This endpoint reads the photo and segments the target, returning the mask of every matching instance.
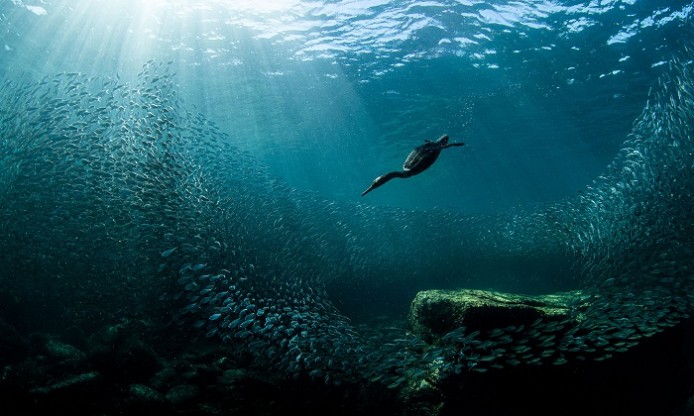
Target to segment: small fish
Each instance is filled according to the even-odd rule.
[[[161,256],[167,258],[165,257],[169,257],[172,254],[177,250],[177,247],[173,247],[173,248],[165,250],[166,251],[161,252]]]

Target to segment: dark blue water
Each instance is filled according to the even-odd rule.
[[[27,351],[0,362],[6,368],[0,398],[21,394],[15,411],[50,408],[52,401],[36,394],[73,375],[70,370],[41,379],[41,340],[59,338],[89,352],[84,374],[96,373],[118,392],[93,405],[96,412],[118,413],[122,392],[143,384],[163,393],[183,382],[155,383],[153,375],[135,377],[106,371],[107,366],[131,368],[104,356],[94,339],[132,330],[171,364],[181,351],[206,343],[225,352],[235,367],[331,389],[351,399],[350,386],[399,392],[433,373],[442,390],[467,383],[466,374],[519,362],[512,347],[485,361],[494,335],[454,332],[452,344],[428,345],[407,330],[405,320],[412,300],[419,290],[468,288],[532,294],[580,289],[587,298],[573,305],[570,329],[541,321],[531,332],[543,334],[543,347],[523,359],[574,374],[620,350],[655,348],[636,342],[666,330],[678,331],[692,310],[694,241],[692,228],[694,91],[691,2],[612,1],[608,2],[356,1],[12,1],[0,2],[0,316],[4,351]],[[445,135],[466,145],[443,150],[429,170],[405,179],[396,178],[362,197],[376,176],[400,169],[412,148]],[[185,382],[210,392],[220,385],[198,379]],[[519,332],[517,349],[535,336]],[[215,400],[199,397],[201,409]]]

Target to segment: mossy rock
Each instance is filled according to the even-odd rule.
[[[536,296],[468,289],[459,290],[429,290],[419,292],[412,302],[408,319],[411,332],[430,342],[434,342],[443,335],[463,325],[470,331],[483,331],[515,325],[528,325],[539,319],[546,321],[560,321],[568,318],[574,306],[582,300],[581,291],[562,292]]]

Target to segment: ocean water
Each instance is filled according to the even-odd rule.
[[[210,392],[224,381],[153,381],[162,371],[136,376],[108,373],[105,362],[130,368],[112,356],[100,354],[98,333],[137,332],[144,349],[156,351],[160,368],[173,369],[182,352],[202,344],[227,354],[235,368],[303,382],[306,390],[331,388],[325,401],[354,396],[354,385],[362,389],[363,412],[384,412],[375,392],[387,391],[395,404],[423,374],[435,374],[445,397],[471,373],[507,370],[510,362],[573,369],[641,348],[641,341],[688,326],[693,300],[694,92],[692,2],[682,1],[266,1],[0,0],[0,320],[4,350],[2,399],[17,394],[23,399],[7,411],[16,415],[58,404],[72,411],[78,396],[62,396],[60,382],[98,373],[101,393],[87,412],[120,415],[146,387],[166,397],[168,413],[218,414],[211,407],[252,402],[263,394],[242,390],[234,396],[198,394],[182,405],[168,395],[181,384]],[[428,345],[408,330],[405,319],[419,290],[463,288],[536,295],[579,289],[585,296],[574,308],[575,327],[568,329],[544,322],[536,324],[544,345],[520,360],[515,352],[535,336],[513,329],[513,347],[501,347],[496,336],[453,331],[450,344]],[[416,176],[395,179],[362,196],[377,176],[400,169],[411,150],[444,134],[465,146],[446,148],[431,167]],[[85,357],[44,377],[38,338],[75,346]],[[684,409],[686,400],[663,410]],[[448,414],[463,406],[454,399]]]
[[[64,71],[127,78],[137,74],[146,60],[174,61],[177,88],[186,100],[227,132],[236,145],[251,152],[291,186],[319,192],[327,198],[351,202],[380,171],[399,168],[412,147],[446,133],[469,146],[442,159],[434,173],[391,185],[371,195],[367,203],[411,208],[450,207],[476,213],[528,203],[556,201],[581,189],[603,171],[619,148],[641,110],[654,80],[687,37],[686,26],[691,3],[651,6],[639,2],[571,3],[534,2],[487,4],[483,2],[271,2],[261,7],[249,2],[121,2],[53,2],[49,4],[7,1],[3,11],[4,78],[35,78]]]

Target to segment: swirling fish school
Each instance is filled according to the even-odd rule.
[[[22,297],[53,297],[51,304],[60,305],[57,312],[42,313],[92,328],[123,315],[171,316],[171,308],[181,308],[175,321],[248,349],[261,365],[271,365],[294,375],[311,371],[311,377],[324,379],[330,371],[349,375],[359,347],[355,331],[328,301],[321,285],[330,273],[319,269],[326,256],[314,249],[317,242],[301,237],[299,219],[303,216],[289,189],[268,176],[262,167],[228,144],[227,137],[202,117],[181,110],[169,63],[147,63],[133,84],[65,72],[29,85],[3,84],[0,93],[2,135],[0,173],[2,179],[0,221],[4,231],[0,242],[7,259],[0,284],[5,291]],[[337,358],[321,362],[329,354]]]

